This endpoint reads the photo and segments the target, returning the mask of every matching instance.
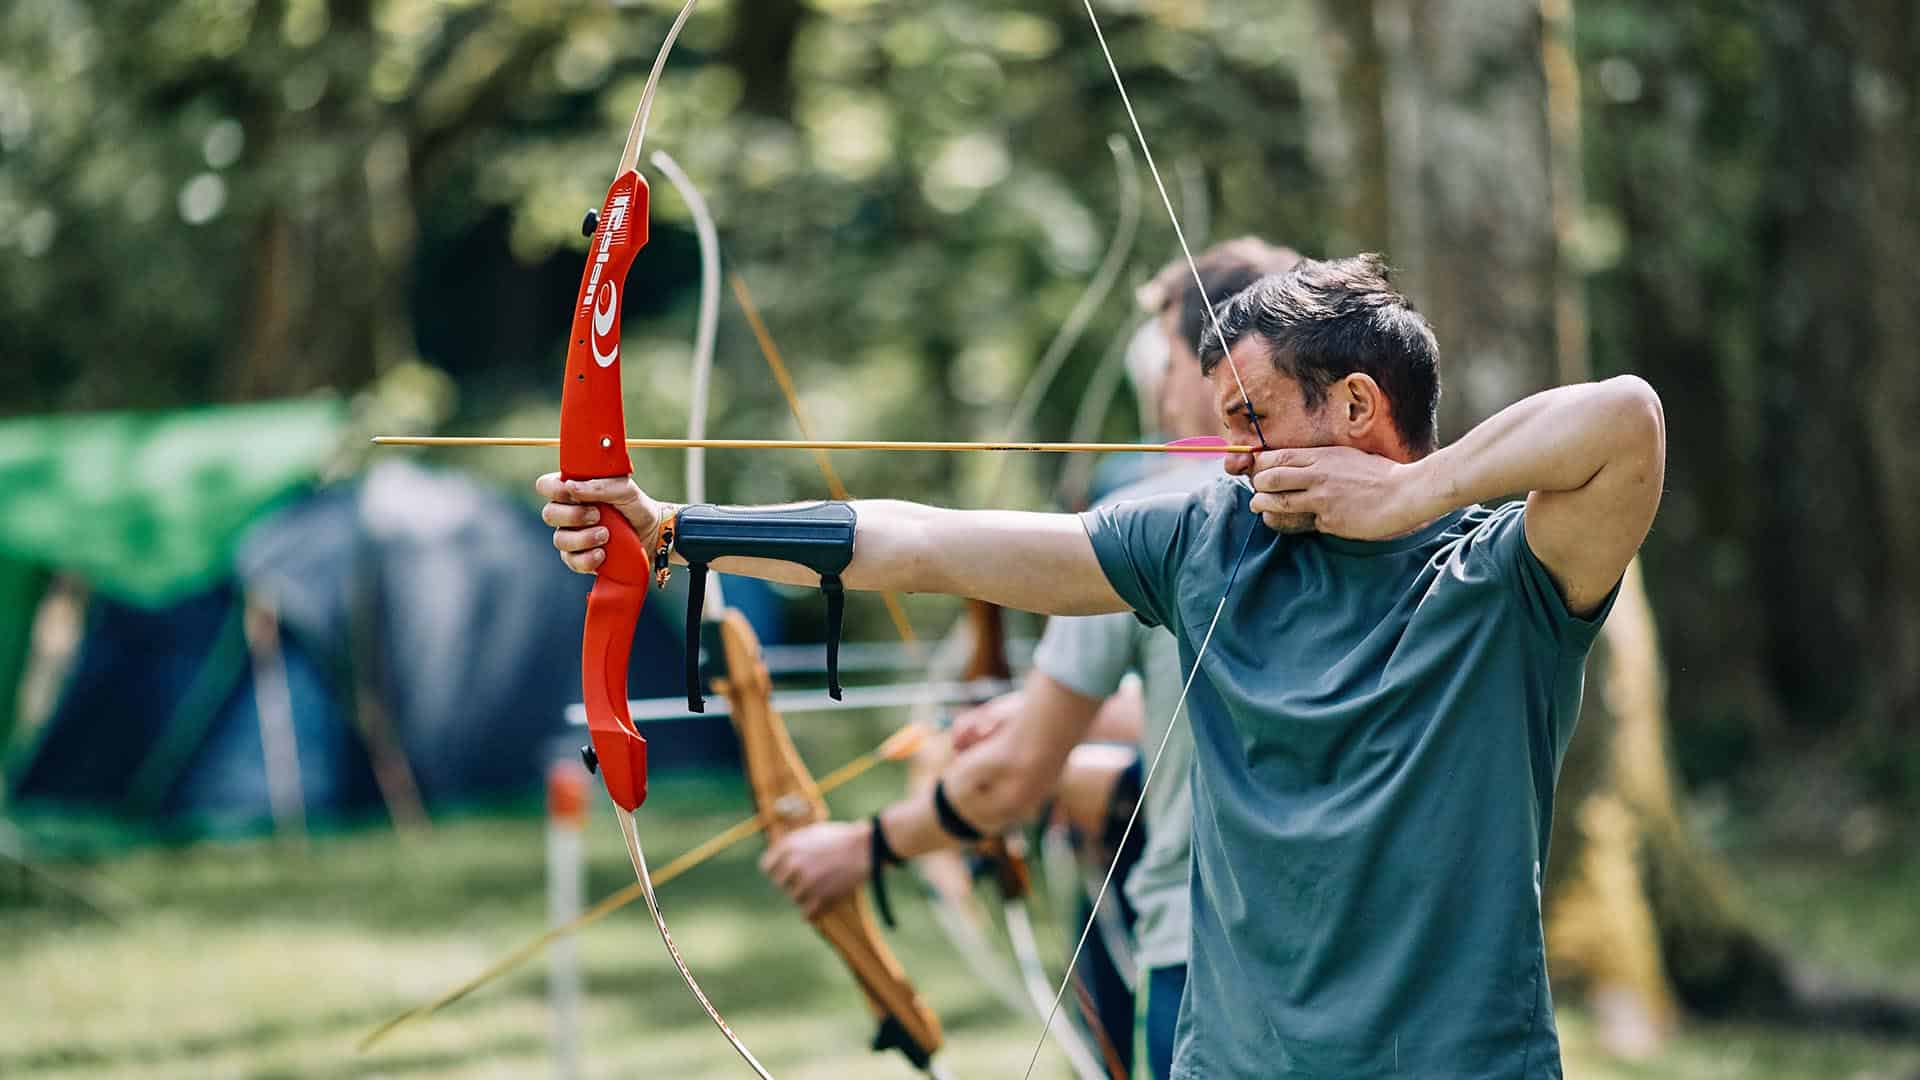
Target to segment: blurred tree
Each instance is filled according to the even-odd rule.
[[[1348,129],[1319,143],[1334,148],[1369,147],[1384,139],[1385,152],[1335,154],[1334,164],[1385,158],[1387,243],[1451,357],[1443,430],[1457,433],[1500,405],[1561,379],[1593,376],[1587,355],[1586,274],[1600,260],[1580,177],[1580,97],[1570,4],[1561,0],[1374,0],[1367,4],[1321,5],[1326,46],[1322,122]],[[1546,906],[1556,987],[1587,991],[1600,1007],[1605,1036],[1622,1051],[1650,1048],[1685,1007],[1710,1015],[1747,1014],[1826,1024],[1914,1027],[1920,1017],[1913,1004],[1855,991],[1804,971],[1755,929],[1725,871],[1684,829],[1667,748],[1666,681],[1648,595],[1666,596],[1664,580],[1646,583],[1637,569],[1629,575],[1591,667],[1595,679],[1560,781]],[[1806,504],[1777,499],[1764,514],[1772,528],[1842,532],[1860,522],[1839,513],[1818,524],[1802,523]],[[1790,276],[1833,291],[1860,287],[1860,266],[1820,265]],[[1344,217],[1353,233],[1379,227],[1378,188],[1362,182]],[[1719,467],[1713,450],[1681,435],[1670,448],[1676,473]],[[1696,401],[1685,390],[1668,396],[1669,426],[1692,434]],[[1851,399],[1853,442],[1864,443],[1858,402],[1836,375],[1813,400]],[[1818,590],[1822,579],[1800,567],[1795,584],[1776,586],[1790,594]],[[1603,27],[1626,5],[1593,4]],[[1858,352],[1825,352],[1831,364],[1857,364]],[[1700,477],[1687,498],[1722,495]],[[1692,265],[1676,256],[1653,260],[1653,269]],[[1826,444],[1849,436],[1792,429]],[[1885,574],[1883,564],[1843,570],[1846,575]],[[1828,249],[1810,244],[1802,258],[1836,258]],[[1845,616],[1828,603],[1823,620]]]
[[[1920,668],[1920,534],[1916,534],[1916,447],[1908,431],[1920,409],[1920,367],[1913,364],[1917,315],[1901,284],[1920,270],[1916,200],[1920,187],[1920,35],[1911,3],[1659,5],[1626,2],[1595,5],[1580,34],[1593,73],[1589,165],[1597,208],[1596,346],[1602,369],[1641,369],[1667,392],[1673,439],[1672,499],[1647,558],[1669,624],[1668,660],[1688,677],[1674,684],[1675,708],[1690,724],[1679,762],[1692,778],[1722,782],[1767,759],[1818,769],[1840,788],[1862,775],[1882,794],[1920,792],[1913,736]]]

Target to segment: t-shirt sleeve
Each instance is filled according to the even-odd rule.
[[[1612,608],[1621,588],[1618,582],[1595,611],[1587,616],[1576,615],[1570,611],[1550,573],[1535,553],[1526,539],[1524,503],[1516,501],[1500,507],[1483,528],[1488,530],[1494,556],[1517,591],[1518,600],[1530,621],[1550,635],[1563,650],[1584,654],[1592,645]]]
[[[1144,623],[1154,626],[1178,627],[1177,575],[1187,543],[1193,531],[1197,500],[1194,495],[1168,494],[1097,507],[1080,515],[1101,566],[1112,587]]]
[[[1034,667],[1063,685],[1086,697],[1104,699],[1118,690],[1125,676],[1135,663],[1132,644],[1136,621],[1129,613],[1117,612],[1112,614],[1078,617],[1055,617],[1049,620],[1033,656]]]

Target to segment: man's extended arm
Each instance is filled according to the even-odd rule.
[[[1075,515],[986,510],[965,512],[893,500],[864,500],[853,503],[858,519],[853,560],[841,577],[847,587],[860,590],[940,593],[980,599],[1011,608],[1046,614],[1085,615],[1127,610],[1101,569],[1084,527]],[[628,479],[567,481],[554,472],[536,480],[535,490],[548,500],[542,519],[555,530],[554,542],[569,567],[581,573],[594,573],[604,556],[605,531],[598,526],[596,503],[614,506],[651,542],[663,514],[672,508],[651,498]],[[816,584],[816,575],[794,564],[754,558],[725,558],[714,561],[714,570],[792,584]]]
[[[1656,392],[1640,378],[1625,376],[1602,382],[1561,387],[1530,396],[1497,413],[1455,443],[1423,459],[1405,464],[1340,446],[1271,451],[1229,463],[1233,471],[1252,473],[1257,493],[1251,506],[1260,513],[1311,513],[1320,532],[1357,539],[1380,539],[1407,532],[1450,511],[1510,494],[1529,493],[1525,521],[1529,546],[1547,569],[1574,615],[1591,614],[1614,587],[1649,530],[1661,496],[1665,456],[1664,416]]]

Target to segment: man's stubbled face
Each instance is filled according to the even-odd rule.
[[[1264,343],[1250,335],[1236,344],[1228,360],[1222,360],[1208,377],[1212,387],[1215,407],[1229,445],[1257,445],[1269,449],[1294,449],[1337,444],[1329,402],[1323,401],[1317,409],[1309,410],[1299,381],[1277,369],[1267,353]],[[1313,514],[1285,516],[1276,527],[1283,533],[1312,532],[1315,528]],[[1246,458],[1227,458],[1228,472],[1239,472]]]

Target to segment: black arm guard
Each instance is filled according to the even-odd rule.
[[[704,712],[704,697],[699,676],[699,642],[707,572],[713,559],[730,556],[763,558],[796,563],[817,572],[827,601],[827,673],[829,693],[837,701],[842,695],[837,663],[844,613],[844,587],[839,575],[852,560],[857,516],[849,504],[828,502],[773,509],[706,506],[687,506],[677,513],[674,547],[686,561],[691,572],[687,624],[687,690],[690,711]]]

